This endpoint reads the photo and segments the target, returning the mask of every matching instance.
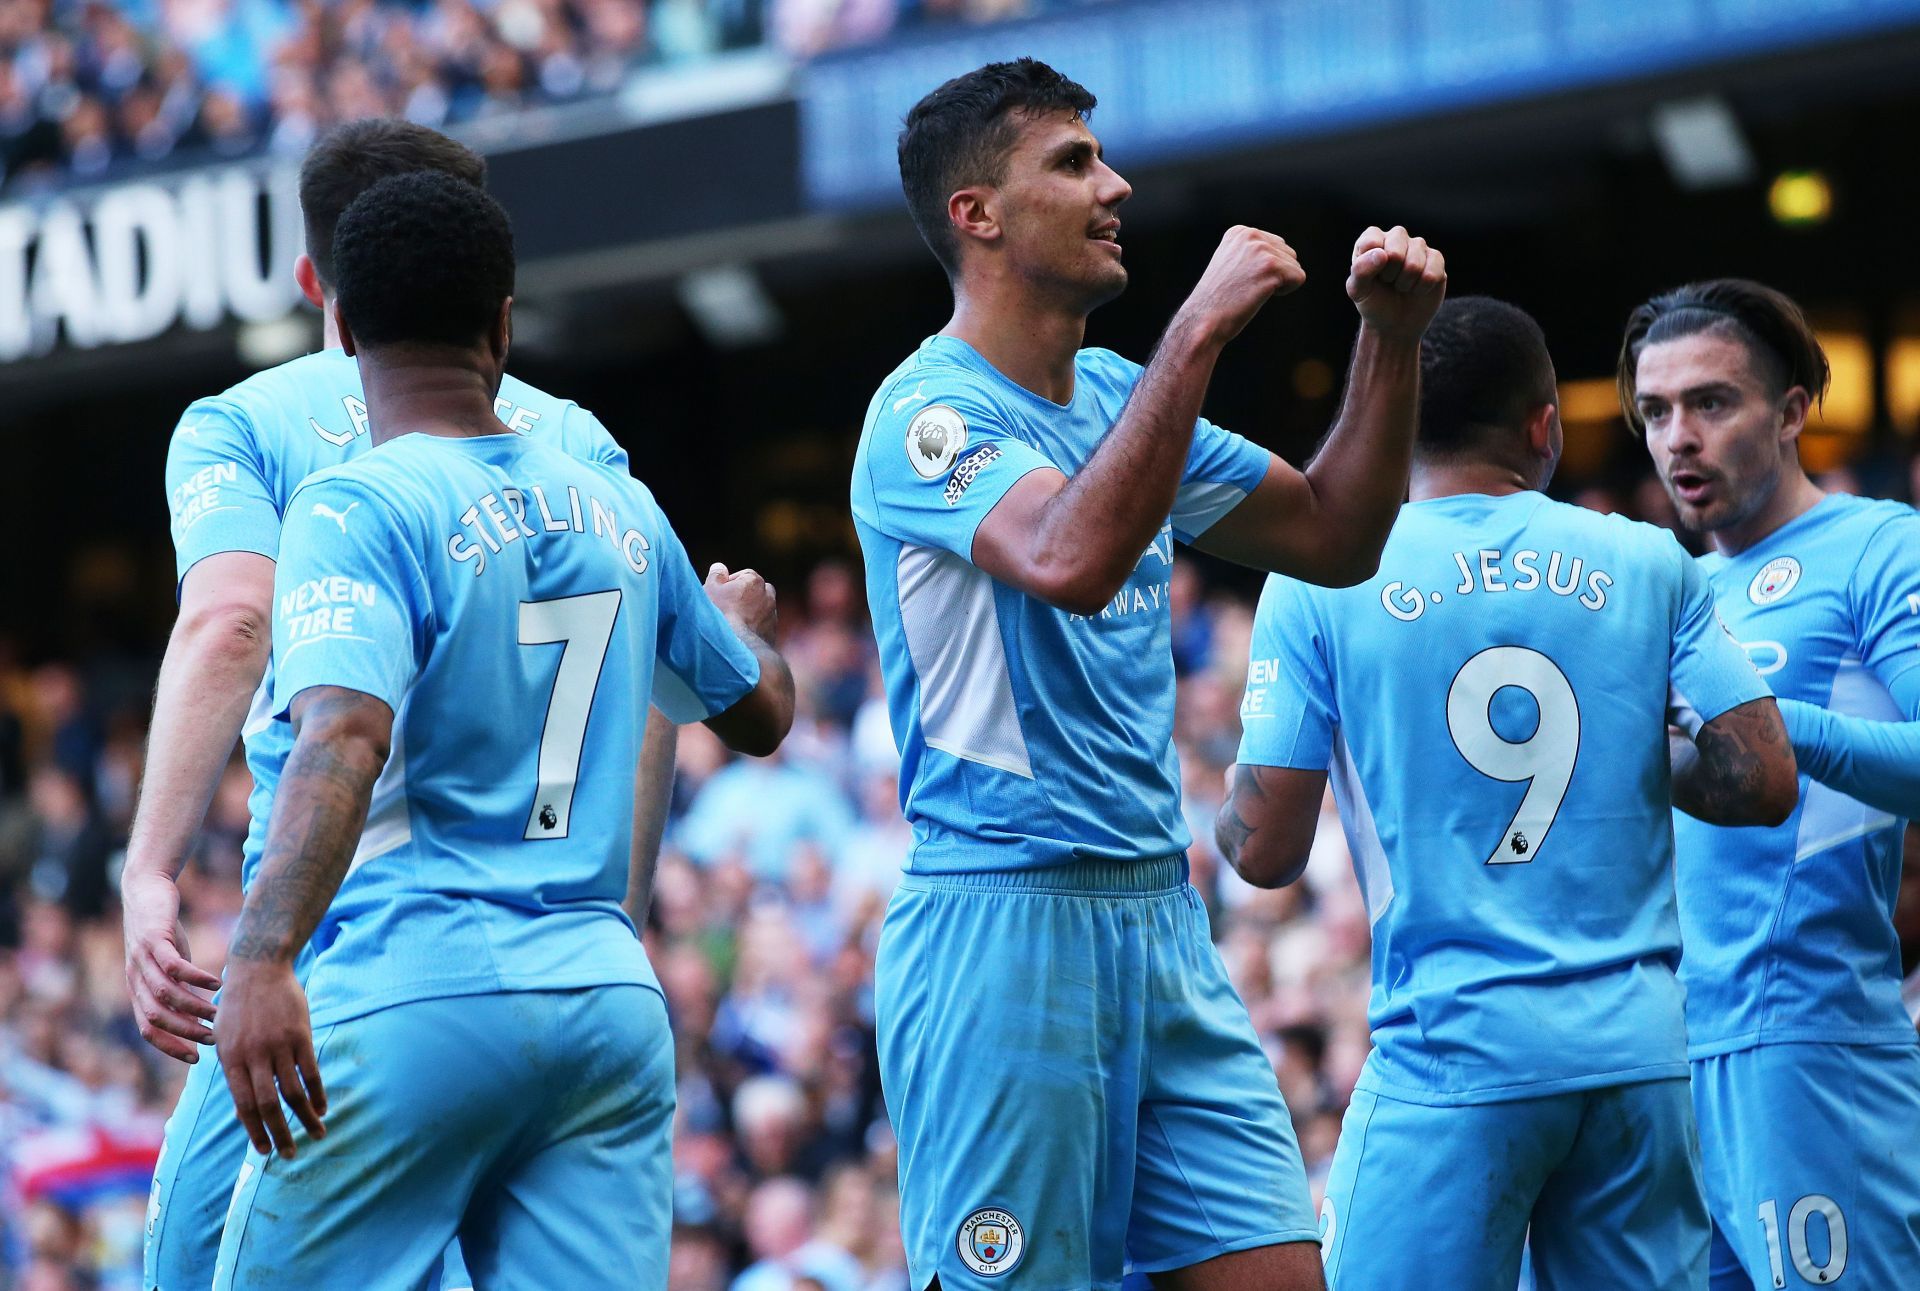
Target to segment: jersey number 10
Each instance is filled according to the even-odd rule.
[[[1499,782],[1527,782],[1525,795],[1484,862],[1490,865],[1531,862],[1546,839],[1565,798],[1579,751],[1581,727],[1579,704],[1563,671],[1548,656],[1526,647],[1502,646],[1486,649],[1470,658],[1453,678],[1446,701],[1448,731],[1459,754],[1475,770]],[[1493,727],[1492,706],[1496,693],[1511,686],[1531,696],[1538,710],[1538,722],[1530,737],[1512,742]]]

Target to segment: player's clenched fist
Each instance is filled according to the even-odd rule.
[[[1183,306],[1176,321],[1199,325],[1212,341],[1222,344],[1234,338],[1271,297],[1296,290],[1305,280],[1305,274],[1294,252],[1280,236],[1243,225],[1228,229],[1204,274]]]
[[[1444,298],[1447,278],[1444,256],[1422,238],[1412,237],[1402,225],[1386,230],[1370,226],[1355,244],[1347,290],[1365,324],[1380,331],[1418,336],[1423,333]]]
[[[716,563],[711,566],[704,585],[708,596],[727,617],[744,626],[766,641],[774,639],[777,623],[775,589],[755,571],[748,569],[733,573],[723,564]]]

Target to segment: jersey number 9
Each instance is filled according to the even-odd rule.
[[[1458,753],[1475,770],[1497,781],[1527,783],[1526,793],[1484,862],[1489,865],[1531,862],[1544,843],[1567,793],[1580,747],[1580,709],[1571,685],[1562,670],[1547,655],[1523,646],[1499,646],[1480,651],[1462,666],[1451,683],[1446,703],[1448,729]],[[1492,707],[1497,692],[1510,687],[1526,692],[1537,706],[1538,722],[1529,738],[1511,741],[1493,726]]]

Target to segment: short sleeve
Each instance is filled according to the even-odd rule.
[[[1329,766],[1338,712],[1318,618],[1304,585],[1276,574],[1268,578],[1259,601],[1253,629],[1247,684],[1241,710],[1243,734],[1237,760],[1243,764],[1323,771]]]
[[[1265,449],[1202,418],[1197,421],[1192,445],[1170,518],[1177,539],[1189,544],[1232,510],[1259,485],[1269,469],[1271,454]]]
[[[358,481],[321,477],[300,487],[289,501],[275,581],[273,642],[275,667],[273,704],[276,715],[284,716],[299,693],[314,686],[336,686],[372,695],[397,712],[425,659],[430,606],[417,558],[392,512]]]
[[[595,414],[576,405],[569,407],[567,414],[571,432],[577,439],[568,451],[587,460],[606,465],[624,474],[630,473],[630,462],[627,452],[615,439]]]
[[[1683,724],[1694,729],[1745,703],[1772,695],[1743,650],[1726,628],[1715,609],[1711,584],[1697,562],[1668,538],[1672,556],[1677,560],[1681,582],[1671,639],[1669,671],[1670,701],[1683,715]]]
[[[251,427],[244,415],[218,404],[202,402],[190,406],[177,424],[167,454],[166,474],[171,530],[176,556],[176,583],[183,579],[192,566],[208,556],[230,551],[253,552],[273,559],[279,551],[281,518],[269,475]]]
[[[866,489],[855,488],[854,513],[881,532],[905,543],[945,550],[971,561],[975,530],[1015,483],[1037,469],[1060,468],[1035,448],[1007,430],[1005,414],[975,390],[971,376],[957,369],[935,371],[907,378],[881,394],[858,469],[864,471]]]
[[[677,535],[661,516],[660,536],[653,549],[653,564],[660,581],[655,670],[651,700],[670,720],[682,724],[705,720],[729,709],[759,685],[760,663],[705,592]]]
[[[1855,619],[1858,651],[1862,662],[1889,691],[1901,676],[1920,666],[1920,513],[1901,514],[1879,527],[1868,539],[1854,574],[1850,590]]]

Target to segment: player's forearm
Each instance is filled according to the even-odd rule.
[[[1177,316],[1139,379],[1121,415],[1090,457],[1041,511],[1031,539],[1035,562],[1068,565],[1068,576],[1062,580],[1072,601],[1096,609],[1118,592],[1158,534],[1172,508],[1191,447],[1195,426],[1221,346],[1200,327]]]
[[[727,619],[741,641],[754,653],[761,673],[755,688],[723,712],[707,719],[706,724],[731,750],[753,756],[767,756],[776,750],[791,728],[795,711],[795,687],[792,673],[784,657],[760,635],[731,615]]]
[[[1920,818],[1920,721],[1897,722],[1877,721],[1837,714],[1800,701],[1782,699],[1778,704],[1801,770],[1815,780],[1873,808],[1907,819]]]
[[[229,951],[230,960],[291,963],[308,941],[344,879],[367,816],[372,789],[386,760],[391,729],[355,710],[362,703],[378,705],[378,700],[323,699],[305,709],[296,741],[276,791],[260,872],[248,893]]]
[[[1357,583],[1371,577],[1406,493],[1418,417],[1420,337],[1384,334],[1363,323],[1353,353],[1341,412],[1328,438],[1303,473],[1314,497],[1312,528],[1326,540],[1316,561],[1321,581],[1334,585]]]
[[[1790,817],[1797,801],[1797,772],[1793,753],[1773,699],[1765,698],[1745,703],[1705,724],[1693,740],[1670,733],[1671,790],[1674,807],[1706,823],[1725,826],[1777,826]]]
[[[644,928],[648,916],[655,870],[668,816],[675,769],[677,727],[655,708],[649,710],[635,782],[635,817],[628,890],[624,907],[637,928]]]
[[[170,639],[158,680],[138,807],[130,836],[125,874],[157,872],[177,876],[245,721],[252,697],[264,673],[271,646],[264,616],[237,609],[182,614]]]

